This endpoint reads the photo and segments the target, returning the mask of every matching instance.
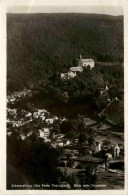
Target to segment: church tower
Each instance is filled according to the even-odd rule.
[[[80,60],[82,60],[82,55],[80,53]]]

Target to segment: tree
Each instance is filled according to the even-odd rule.
[[[67,167],[72,168],[74,163],[74,161],[70,160],[72,161],[68,161],[67,163]]]
[[[80,132],[86,131],[85,130],[86,128],[83,120],[80,120],[79,123],[78,128]]]
[[[58,123],[56,122],[54,122],[53,125],[53,132],[57,134],[61,133],[60,132],[60,127]]]
[[[85,176],[86,174],[86,179],[85,183],[88,184],[89,184],[90,188],[91,190],[91,187],[92,189],[91,184],[96,184],[97,177],[96,179],[95,174],[95,165],[89,165],[86,167]]]
[[[85,132],[81,132],[83,133],[80,133],[78,140],[79,138],[79,144],[81,144],[85,143],[86,140],[87,142],[88,137],[86,133]]]
[[[94,143],[94,139],[92,135],[88,138],[88,145],[90,146]]]

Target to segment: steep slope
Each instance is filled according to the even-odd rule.
[[[118,17],[105,15],[87,14],[7,14],[7,66],[8,86],[8,90],[12,91],[21,89],[25,86],[29,86],[34,84],[43,79],[51,75],[56,70],[60,71],[64,68],[68,68],[73,65],[77,63],[76,59],[78,59],[80,53],[85,57],[91,57],[99,61],[123,61],[123,17],[121,16]]]

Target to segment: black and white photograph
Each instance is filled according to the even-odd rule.
[[[124,118],[124,11],[122,6],[106,6],[102,5],[98,6],[82,6],[64,5],[56,6],[8,6],[6,14],[6,50],[7,54],[6,75],[6,86],[7,86],[6,99],[6,190],[14,191],[17,190],[73,190],[86,191],[91,190],[95,191],[102,190],[124,190],[125,186],[125,145],[124,141],[125,137]]]

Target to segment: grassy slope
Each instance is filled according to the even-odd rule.
[[[56,65],[60,72],[63,68],[67,67],[67,68],[75,64],[80,52],[85,57],[92,57],[100,61],[120,61],[122,57],[123,53],[123,17],[121,16],[117,17],[104,15],[86,14],[7,14],[7,61],[8,89],[13,90],[19,90],[23,88],[26,84],[33,84],[39,80],[41,80],[47,76],[49,76],[53,73]]]

